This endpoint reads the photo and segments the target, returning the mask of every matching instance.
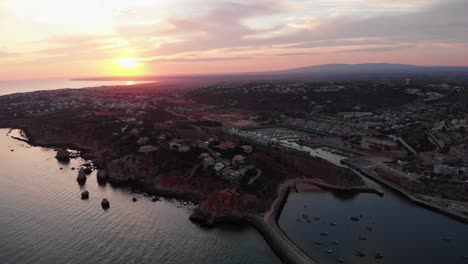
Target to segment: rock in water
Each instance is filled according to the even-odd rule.
[[[58,161],[63,162],[69,162],[70,160],[70,154],[67,149],[59,149],[55,157]]]
[[[107,172],[104,170],[99,170],[97,174],[97,177],[98,183],[103,184],[105,184],[107,182],[108,178]]]
[[[81,168],[78,173],[78,175],[77,180],[80,185],[84,185],[86,182],[87,178],[83,170]]]
[[[103,209],[107,209],[111,206],[110,205],[109,201],[105,198],[104,198],[101,203]]]
[[[89,192],[87,191],[85,191],[81,193],[81,198],[82,200],[86,200],[89,199]]]

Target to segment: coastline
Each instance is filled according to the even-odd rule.
[[[311,264],[319,264],[306,253],[291,239],[286,234],[277,224],[283,208],[287,201],[290,192],[295,188],[296,184],[303,183],[312,185],[328,191],[359,192],[375,193],[382,196],[382,192],[366,185],[345,187],[332,185],[312,179],[291,179],[282,183],[277,190],[277,197],[270,207],[269,211],[264,214],[252,214],[226,215],[226,217],[217,219],[215,225],[246,223],[256,229],[283,263],[300,264],[310,263]],[[135,188],[148,194],[185,201],[190,201],[197,205],[200,201],[195,194],[188,192],[181,192],[176,190],[160,189],[153,185],[147,185],[143,183],[129,182],[128,184],[118,185],[116,187],[131,188]],[[402,194],[416,204],[451,217],[461,222],[468,223],[468,221],[462,217],[458,218],[449,212],[418,199],[406,191],[383,179],[377,178],[362,169],[351,164],[346,159],[342,162],[347,165],[366,176],[391,188]],[[35,140],[31,135],[27,128],[15,127],[13,129],[21,129],[24,133],[27,139],[16,138],[32,146],[46,147],[51,148],[67,148],[81,151],[79,155],[85,159],[90,160],[94,162],[90,148],[69,143],[47,143]]]
[[[371,187],[365,186],[357,186],[345,187],[332,185],[324,183],[311,179],[290,179],[283,183],[278,187],[276,200],[273,203],[269,211],[262,216],[258,215],[250,215],[246,216],[246,220],[259,231],[278,256],[286,263],[297,264],[303,264],[307,263],[314,264],[319,264],[291,239],[286,234],[279,226],[278,221],[289,196],[292,188],[295,188],[296,184],[302,183],[306,183],[327,191],[354,192],[359,192],[374,193],[378,195],[383,195],[383,193]]]
[[[401,187],[378,176],[374,175],[365,169],[358,166],[354,164],[348,160],[344,160],[341,162],[361,173],[365,176],[373,180],[390,188],[411,201],[412,202],[420,206],[430,210],[437,213],[441,214],[463,223],[468,224],[468,217],[436,205],[432,203],[422,200],[418,198],[413,194],[409,192]]]
[[[246,220],[257,229],[278,256],[284,263],[297,264],[304,264],[308,263],[313,264],[319,264],[315,261],[290,239],[278,225],[278,221],[283,208],[287,201],[290,192],[296,181],[294,180],[289,180],[280,185],[277,191],[277,197],[270,208],[271,209],[262,216],[258,215],[247,215]]]
[[[255,228],[270,246],[274,253],[280,258],[283,263],[298,264],[319,264],[314,261],[304,252],[298,247],[284,233],[277,224],[277,219],[279,216],[283,205],[285,204],[289,193],[290,185],[287,189],[287,192],[283,190],[284,184],[279,187],[278,192],[280,194],[274,204],[280,203],[282,207],[273,206],[276,217],[270,224],[260,215],[247,215],[240,218],[234,217],[226,217],[215,224],[229,224],[246,223]],[[24,132],[26,139],[16,139],[26,143],[32,146],[51,148],[66,148],[80,151],[80,156],[85,159],[89,159],[84,154],[89,153],[90,149],[70,143],[46,143],[36,141],[29,132],[27,128],[21,127],[8,127],[4,129],[18,129]],[[171,190],[159,189],[154,186],[150,187],[139,184],[132,184],[130,183],[119,187],[137,187],[151,195],[155,195],[168,198],[178,199],[195,203],[199,203],[199,200],[190,193],[183,193]],[[290,249],[294,252],[292,255]]]
[[[226,224],[233,224],[246,223],[255,228],[270,246],[273,251],[284,263],[299,264],[319,264],[314,260],[290,239],[278,225],[278,221],[284,205],[286,204],[289,193],[296,183],[305,183],[314,185],[326,190],[345,191],[353,191],[379,193],[378,191],[368,187],[364,187],[360,186],[347,188],[324,183],[311,179],[291,179],[283,183],[278,187],[277,192],[278,196],[271,206],[269,211],[264,214],[228,215],[223,218],[217,219],[215,225]],[[85,146],[81,146],[71,143],[48,143],[35,140],[27,128],[18,126],[16,127],[8,127],[5,129],[20,129],[27,138],[14,138],[33,146],[52,148],[66,148],[79,151],[79,155],[86,160],[90,160],[95,163],[91,154],[91,149]],[[192,202],[197,205],[200,201],[195,195],[189,192],[181,192],[173,190],[160,189],[153,185],[149,186],[141,183],[135,183],[129,182],[128,184],[118,185],[115,187],[130,188],[134,187],[149,194],[158,196]]]
[[[91,150],[91,148],[73,143],[69,142],[51,143],[37,141],[34,137],[29,131],[30,130],[26,127],[18,126],[14,126],[4,127],[0,125],[0,129],[8,129],[12,130],[16,129],[21,130],[24,134],[26,138],[22,138],[12,137],[17,140],[22,141],[32,146],[42,147],[55,149],[60,148],[66,148],[75,150],[80,152],[80,156],[84,158],[89,159],[89,156],[83,157],[83,154],[88,155],[90,154]]]

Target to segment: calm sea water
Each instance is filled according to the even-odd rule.
[[[176,201],[161,201],[154,203],[149,198],[120,189],[115,189],[109,186],[101,187],[97,184],[95,172],[89,176],[85,186],[81,189],[76,182],[77,172],[70,169],[85,162],[79,159],[73,160],[67,165],[60,164],[54,158],[55,154],[53,150],[30,146],[6,135],[8,130],[0,129],[0,264],[45,263],[177,263],[236,263],[267,264],[280,262],[260,235],[251,227],[227,227],[204,230],[191,223],[188,218],[193,208],[183,207]],[[105,197],[110,200],[111,208],[107,211],[101,210],[100,201]],[[90,199],[85,201],[80,200],[80,192],[85,189],[90,192]],[[138,197],[138,202],[132,203],[132,197]]]
[[[128,81],[76,81],[61,79],[47,79],[45,80],[30,80],[8,81],[0,81],[0,95],[4,95],[16,93],[21,93],[37,91],[42,90],[50,90],[70,88],[75,88],[96,87],[103,86],[126,85],[130,85],[142,83],[146,82]]]
[[[312,257],[320,263],[336,263],[337,259],[341,258],[347,263],[360,263],[436,264],[445,263],[456,264],[468,263],[464,257],[468,255],[468,225],[453,220],[447,217],[415,205],[385,187],[381,187],[385,194],[383,198],[373,194],[361,194],[354,196],[345,196],[323,191],[303,193],[291,193],[285,206],[279,221],[281,228]],[[361,251],[365,253],[365,257],[354,256],[355,251]],[[379,260],[375,258],[376,253],[384,254],[384,258]],[[309,217],[310,223],[302,217],[303,213]],[[359,221],[351,221],[350,217],[358,217]],[[358,236],[365,236],[368,240],[360,240]],[[328,232],[328,236],[321,236],[323,232]],[[320,221],[315,221],[313,217],[319,217]],[[338,241],[338,245],[334,245],[332,241]],[[330,224],[336,222],[336,227]],[[372,231],[366,228],[371,227]]]

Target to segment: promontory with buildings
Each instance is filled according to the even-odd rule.
[[[278,228],[277,220],[289,192],[311,191],[318,189],[342,192],[381,192],[367,183],[369,178],[396,190],[418,204],[463,222],[468,222],[468,81],[456,78],[416,78],[383,80],[322,82],[270,80],[219,82],[202,85],[151,83],[131,86],[55,90],[0,96],[0,127],[22,129],[30,144],[56,148],[60,157],[66,156],[64,149],[78,150],[81,156],[89,160],[91,164],[77,169],[77,175],[84,181],[91,170],[98,170],[97,179],[100,184],[135,188],[154,196],[172,197],[194,202],[198,205],[189,219],[206,227],[226,222],[237,223],[248,222],[257,228],[284,261],[290,263],[309,263],[314,262]],[[320,150],[340,158],[333,162],[333,157],[326,161],[316,157]]]

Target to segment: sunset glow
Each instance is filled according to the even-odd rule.
[[[468,264],[468,0],[0,0],[0,264],[60,263],[289,264],[385,263],[406,264]]]
[[[135,59],[131,58],[120,58],[122,59],[118,59],[116,63],[121,69],[126,70],[132,70],[139,66],[140,65]]]
[[[296,0],[262,0],[256,1],[234,0],[137,0],[84,0],[80,1],[64,0],[0,0],[0,79],[95,76],[121,74],[141,74],[143,65],[146,74],[181,74],[266,71],[329,63],[365,63],[372,62],[405,63],[423,65],[467,65],[468,57],[467,35],[463,31],[468,25],[465,12],[468,8],[468,2],[464,0],[380,0],[376,1],[364,0],[320,0],[316,1]]]

